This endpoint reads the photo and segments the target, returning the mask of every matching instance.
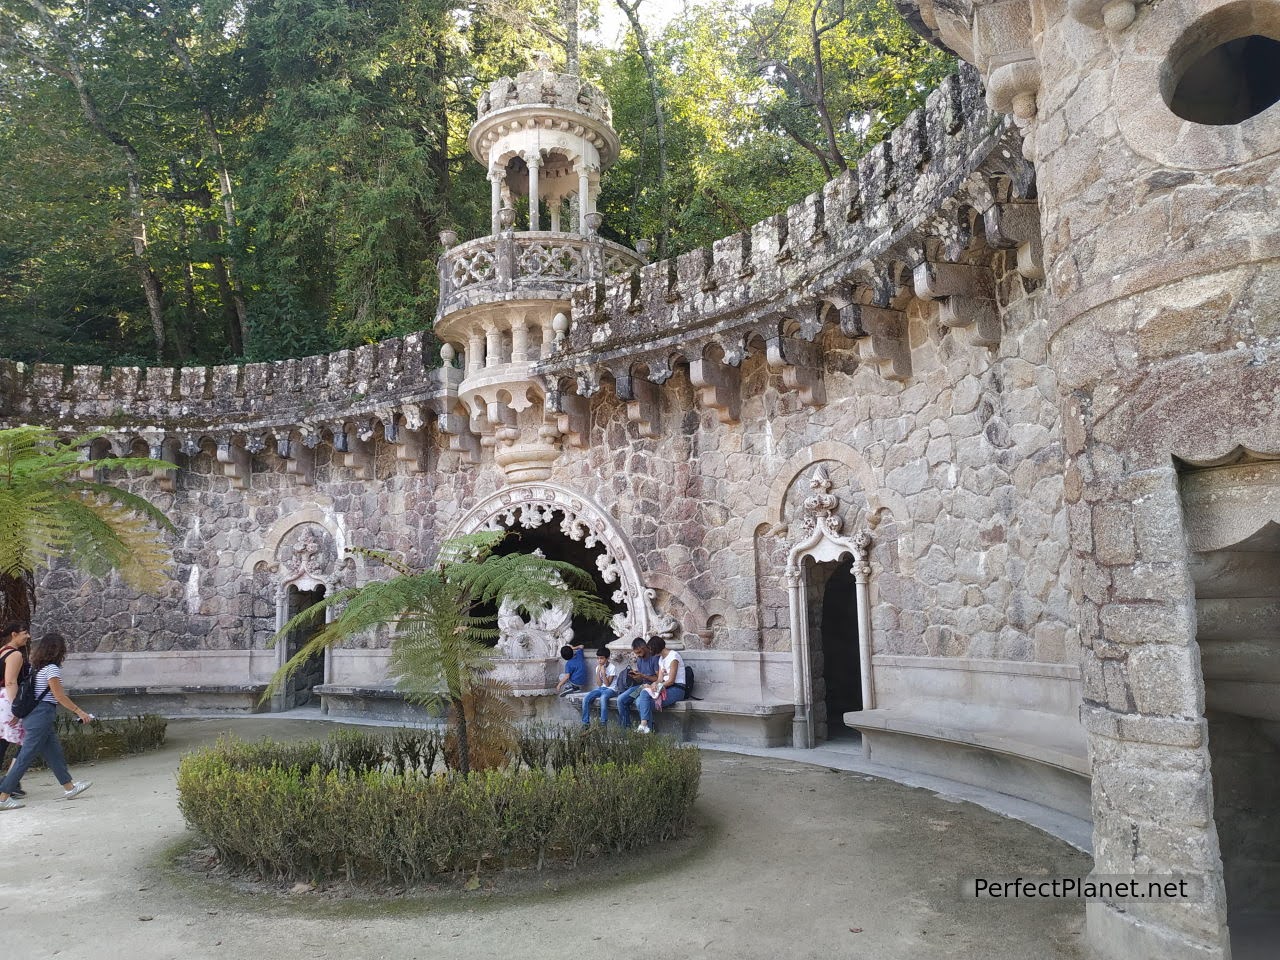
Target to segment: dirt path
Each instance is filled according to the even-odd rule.
[[[53,802],[56,786],[46,772],[27,777],[28,807],[0,814],[0,924],[6,957],[72,960],[190,960],[194,958],[357,960],[428,958],[576,958],[625,956],[899,960],[982,957],[986,960],[1077,960],[1082,957],[1083,906],[1077,903],[965,901],[958,892],[961,876],[1087,873],[1090,859],[1029,826],[919,790],[854,774],[772,759],[706,752],[698,813],[704,832],[692,850],[672,863],[650,854],[628,864],[600,863],[585,882],[543,882],[533,891],[402,897],[379,903],[242,892],[177,872],[166,853],[190,836],[177,809],[173,773],[180,754],[230,729],[245,738],[322,736],[330,724],[258,719],[173,721],[168,746],[158,753],[73,770],[96,785],[75,802]]]

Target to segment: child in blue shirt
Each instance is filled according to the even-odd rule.
[[[588,669],[584,654],[584,646],[580,644],[566,645],[560,648],[561,658],[566,661],[565,672],[560,676],[556,689],[557,696],[565,696],[581,689],[588,684]]]

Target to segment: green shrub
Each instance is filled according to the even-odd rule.
[[[112,720],[94,720],[86,725],[75,720],[68,714],[59,714],[56,723],[56,729],[68,765],[145,752],[163,745],[166,738],[167,722],[164,718],[150,714]]]
[[[458,875],[530,866],[540,869],[548,862],[573,863],[600,852],[623,852],[675,837],[686,828],[700,779],[700,754],[664,739],[594,728],[584,731],[539,727],[523,731],[505,768],[464,774],[445,768],[443,733],[433,730],[399,730],[387,735],[364,731],[340,731],[325,741],[285,744],[227,739],[183,758],[178,773],[179,805],[188,822],[205,836],[226,862],[254,868],[263,876],[285,879],[348,878],[408,883],[446,874]]]

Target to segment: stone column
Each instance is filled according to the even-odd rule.
[[[590,201],[590,171],[584,166],[580,166],[578,179],[579,183],[578,190],[578,231],[580,235],[586,236],[588,232],[586,222],[586,215],[593,210],[594,206]]]
[[[1220,0],[1168,0],[1155,9],[1143,6],[1131,26],[1126,15],[1081,20],[1080,4],[1047,6],[1038,54],[1034,150],[1047,284],[1046,323],[1061,407],[1073,582],[1083,647],[1083,712],[1092,767],[1095,870],[1100,874],[1187,874],[1206,878],[1200,902],[1088,904],[1089,938],[1100,957],[1220,960],[1228,956],[1227,897],[1215,820],[1194,591],[1179,486],[1179,469],[1218,462],[1235,447],[1266,455],[1280,454],[1280,426],[1262,399],[1280,392],[1280,353],[1275,305],[1280,298],[1280,235],[1274,219],[1274,184],[1280,125],[1191,125],[1177,118],[1162,96],[1163,71],[1182,48],[1219,35],[1204,14],[1213,7],[1232,15]]]
[[[467,334],[466,368],[467,376],[476,375],[485,365],[484,355],[485,351],[485,341],[481,331],[474,329]]]
[[[540,186],[539,179],[542,162],[541,156],[536,153],[527,159],[528,169],[529,226],[529,231],[538,231],[540,227]]]
[[[502,228],[500,212],[502,207],[502,185],[506,174],[497,170],[492,170],[489,175],[491,183],[491,232],[496,235],[501,232]]]
[[[563,198],[559,198],[554,202],[549,202],[550,229],[555,232],[559,232],[561,228],[561,207],[563,202]]]
[[[854,543],[859,552],[851,566],[855,578],[862,705],[863,710],[874,710],[875,700],[871,653],[871,610],[869,592],[869,576],[872,569],[866,559],[871,539],[864,531],[854,536]],[[832,718],[828,717],[828,723],[832,723]]]
[[[496,324],[491,323],[485,326],[486,353],[484,366],[488,368],[498,366],[503,362],[502,351],[502,333]]]
[[[811,713],[811,674],[807,606],[804,595],[805,585],[802,568],[789,566],[783,574],[788,590],[790,620],[793,649],[793,678],[795,709],[793,720],[793,747],[803,749],[815,747],[815,732],[813,728]]]
[[[528,342],[528,327],[524,317],[515,317],[512,322],[512,346],[511,363],[527,362]]]

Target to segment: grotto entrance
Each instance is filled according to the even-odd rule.
[[[573,540],[563,532],[567,525],[564,513],[555,510],[546,521],[534,527],[503,525],[510,532],[494,552],[498,555],[539,551],[547,558],[572,564],[590,575],[594,585],[593,593],[611,608],[615,615],[624,612],[624,605],[612,598],[616,588],[606,583],[602,573],[600,559],[605,558],[604,567],[608,566],[603,545],[597,542],[588,547],[586,538]],[[574,614],[566,626],[572,630],[573,643],[584,645],[589,660],[592,652],[617,638],[609,623],[594,623]],[[497,615],[497,609],[483,611],[489,615]]]
[[[315,687],[324,682],[325,657],[323,652],[309,657],[298,671],[291,675],[283,692],[283,702],[279,708],[286,710],[307,705],[313,701]],[[294,585],[288,585],[286,593],[285,622],[323,600],[326,592],[325,586],[319,585],[309,590],[303,590]],[[293,658],[322,628],[325,622],[320,618],[292,631],[285,641],[285,658]]]

